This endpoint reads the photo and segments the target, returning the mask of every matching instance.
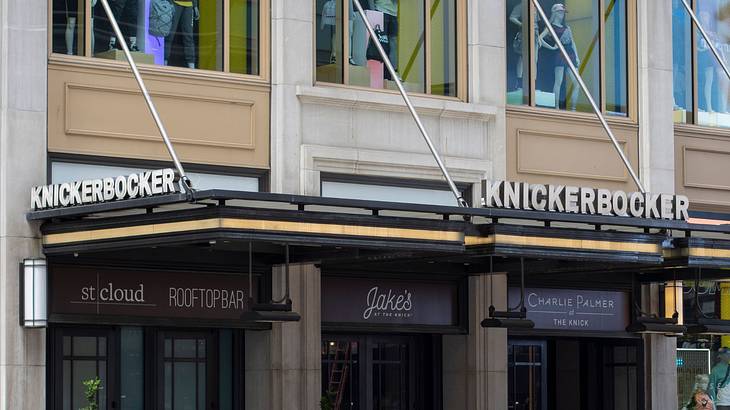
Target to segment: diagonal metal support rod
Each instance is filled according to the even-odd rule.
[[[557,35],[544,10],[537,0],[531,0],[543,20],[546,24],[545,25],[555,42],[574,77],[579,84],[586,97],[591,105],[593,110],[604,128],[617,152],[638,188],[642,193],[646,192],[639,178],[619,144],[607,122],[601,110],[592,96],[587,86],[583,80],[577,68],[569,56],[564,46]]]
[[[724,61],[721,57],[715,45],[702,25],[695,14],[687,0],[681,0],[684,7],[688,13],[694,23],[704,38],[716,59],[721,66],[726,75],[730,80],[730,71]]]
[[[380,43],[376,34],[361,5],[359,0],[352,0],[369,33],[369,39],[376,47],[384,63],[392,78],[395,82],[415,122],[448,184],[460,207],[468,207],[467,203],[461,195],[432,142],[430,137],[403,86],[402,82],[396,72],[387,54]]]
[[[100,0],[106,14],[110,22],[118,42],[121,44],[123,52],[129,64],[135,79],[142,93],[146,103],[159,130],[169,154],[171,157],[185,189],[188,193],[192,193],[192,183],[186,175],[182,165],[168,136],[167,132],[141,76],[136,64],[132,57],[126,41],[120,29],[117,21],[108,3],[108,0]]]

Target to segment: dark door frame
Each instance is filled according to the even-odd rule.
[[[204,339],[206,342],[206,355],[204,359],[206,364],[206,381],[205,392],[206,396],[204,408],[213,410],[218,408],[218,383],[219,353],[218,334],[217,329],[169,329],[159,329],[156,333],[156,342],[157,348],[154,363],[155,363],[156,393],[157,398],[155,407],[160,409],[165,408],[164,404],[165,396],[164,388],[165,364],[164,344],[167,337],[172,336],[173,340],[172,345],[173,353],[174,351],[174,339]],[[199,361],[196,354],[196,358],[189,360],[173,358],[173,361],[191,361],[196,363],[196,369]],[[198,382],[196,378],[196,392]]]
[[[544,360],[548,368],[550,366],[550,362],[555,360],[554,353],[554,349],[550,349],[550,342],[562,340],[596,343],[604,347],[609,346],[630,346],[636,348],[636,404],[636,409],[643,409],[646,401],[643,394],[645,391],[645,372],[644,343],[642,338],[616,338],[582,337],[526,336],[512,336],[508,338],[508,344],[538,344],[544,341],[546,348],[545,356]],[[547,390],[552,391],[555,387],[555,377],[548,372],[547,377],[544,381]],[[548,392],[547,408],[554,408],[553,395]],[[586,380],[582,380],[582,384],[586,382]],[[581,349],[584,350],[583,343]],[[599,349],[601,353],[604,349]]]
[[[106,337],[106,386],[102,386],[106,391],[106,408],[111,410],[118,408],[118,387],[116,353],[118,348],[117,331],[114,327],[90,327],[58,326],[49,328],[47,336],[47,379],[46,383],[47,393],[46,408],[50,410],[57,409],[63,409],[63,384],[56,381],[63,381],[63,362],[65,356],[63,350],[63,336],[81,336]]]
[[[374,409],[373,392],[373,348],[376,343],[393,343],[406,344],[408,349],[407,378],[408,392],[405,398],[407,410],[424,408],[423,401],[434,405],[433,409],[442,409],[441,381],[443,377],[435,374],[431,379],[427,379],[423,368],[424,364],[421,359],[428,355],[430,359],[434,361],[437,367],[433,369],[433,373],[441,373],[441,355],[437,354],[434,358],[428,348],[438,350],[442,348],[440,343],[432,342],[426,347],[425,339],[431,335],[372,333],[350,334],[333,332],[322,334],[322,342],[332,339],[340,341],[357,342],[359,351],[358,389],[360,390],[358,408],[363,409]],[[422,389],[423,383],[438,383],[438,389]]]

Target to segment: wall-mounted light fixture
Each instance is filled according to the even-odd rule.
[[[24,327],[33,328],[46,327],[48,319],[47,300],[47,264],[45,259],[37,258],[24,259],[21,265],[20,280],[20,325]]]
[[[665,307],[664,318],[672,318],[676,313],[677,317],[677,324],[681,325],[684,324],[683,310],[683,282],[680,280],[665,282],[664,289],[664,305]]]

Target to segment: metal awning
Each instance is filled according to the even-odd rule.
[[[146,249],[163,246],[184,246],[226,242],[231,250],[241,243],[251,241],[262,244],[288,244],[292,246],[293,260],[317,261],[367,255],[384,260],[412,259],[424,254],[431,260],[457,260],[462,263],[478,263],[488,256],[519,257],[554,260],[600,262],[628,266],[649,265],[654,267],[702,264],[707,267],[725,267],[730,265],[730,225],[705,225],[676,221],[489,208],[468,208],[330,198],[268,193],[211,190],[197,192],[194,201],[182,194],[31,212],[27,216],[29,220],[42,221],[43,249],[47,255],[66,255],[83,252],[106,252],[124,249]]]

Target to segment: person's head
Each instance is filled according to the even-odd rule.
[[[730,362],[730,348],[726,347],[721,347],[718,351],[718,359],[724,362]]]
[[[695,376],[695,389],[705,391],[707,390],[709,383],[709,375],[705,374],[699,374]]]
[[[550,22],[555,24],[556,23],[560,24],[564,21],[567,10],[564,4],[560,3],[557,3],[552,6],[551,11]]]

